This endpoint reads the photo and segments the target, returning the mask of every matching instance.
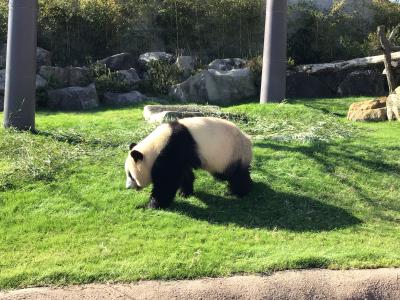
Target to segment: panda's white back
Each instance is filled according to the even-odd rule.
[[[222,119],[209,117],[197,117],[179,120],[179,122],[187,128],[196,142],[198,147],[198,151],[199,157],[202,163],[202,168],[211,173],[223,173],[229,165],[240,160],[244,166],[248,166],[252,159],[252,147],[250,139],[244,134],[240,130],[237,126],[230,122]]]

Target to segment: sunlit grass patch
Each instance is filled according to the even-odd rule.
[[[67,113],[39,112],[37,116],[37,134],[0,129],[0,289],[38,285],[120,281],[127,282],[146,279],[196,278],[210,276],[226,276],[238,273],[266,273],[276,270],[299,268],[367,268],[400,266],[400,150],[399,146],[400,122],[372,123],[352,123],[345,120],[344,113],[354,98],[298,101],[281,105],[246,104],[222,109],[225,117],[232,120],[253,138],[254,160],[252,166],[253,189],[249,196],[239,199],[227,194],[226,184],[216,181],[204,171],[196,171],[195,195],[186,200],[178,196],[169,210],[155,211],[144,209],[150,195],[150,187],[138,193],[125,189],[124,163],[129,143],[139,141],[155,128],[143,120],[141,107],[106,109],[84,113]]]

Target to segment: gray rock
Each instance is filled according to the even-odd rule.
[[[348,74],[345,78],[341,83],[338,88],[337,94],[340,96],[357,96],[364,95],[377,96],[381,96],[385,94],[385,78],[380,72],[372,70],[364,70],[360,71],[354,71]]]
[[[162,61],[170,63],[173,63],[174,57],[172,54],[169,54],[165,52],[148,52],[141,55],[140,56],[138,61],[141,67],[147,67],[150,62],[155,61]]]
[[[78,111],[92,109],[98,107],[99,104],[97,92],[94,83],[86,87],[71,87],[48,91],[48,101],[47,103],[49,108],[57,110],[74,110]]]
[[[143,115],[146,121],[150,123],[161,123],[188,117],[201,116],[209,115],[213,113],[218,113],[222,110],[217,106],[210,106],[188,105],[148,105],[144,107]]]
[[[5,89],[6,72],[5,68],[4,70],[0,70],[0,94],[4,95]],[[47,82],[44,78],[39,75],[36,75],[36,88],[44,88],[47,86]]]
[[[289,73],[286,79],[286,96],[290,98],[310,98],[327,97],[331,97],[335,94],[327,84],[317,76],[311,75],[304,73]]]
[[[37,70],[39,70],[41,66],[46,65],[51,65],[51,53],[43,48],[37,47],[36,58]],[[6,60],[7,44],[3,44],[0,49],[0,68],[4,68],[6,65]]]
[[[0,46],[0,68],[5,68],[6,66],[6,57],[7,47],[7,43],[6,45],[5,43]]]
[[[37,74],[36,77],[36,89],[43,89],[47,87],[48,82],[44,78]]]
[[[41,66],[45,66],[46,65],[48,66],[52,64],[51,57],[51,53],[48,51],[42,48],[38,47],[37,50],[36,56],[36,60],[37,66],[36,65],[37,70],[39,70]]]
[[[146,96],[137,91],[131,91],[133,92],[125,93],[118,93],[106,92],[103,96],[103,100],[104,104],[114,106],[120,106],[131,105],[139,103],[144,101],[148,99],[147,98]]]
[[[5,88],[6,75],[4,74],[6,74],[6,70],[4,69],[2,70],[0,70],[0,93],[3,94],[4,94]]]
[[[257,93],[253,77],[249,68],[226,71],[206,70],[191,77],[182,83],[171,87],[169,95],[181,101],[193,101],[197,103],[207,103],[221,105],[225,105],[234,103],[239,100],[251,97],[255,97]]]
[[[41,67],[39,71],[39,75],[41,76],[48,81],[51,81],[54,86],[58,88],[65,87],[69,86],[69,70],[66,68],[57,67],[49,66],[41,66]]]
[[[98,61],[98,63],[106,65],[107,67],[113,71],[124,70],[130,69],[130,68],[134,67],[134,61],[132,57],[129,53],[124,52],[124,53],[117,54],[103,59]]]
[[[67,67],[68,75],[68,85],[71,86],[82,86],[80,87],[86,86],[93,82],[94,78],[92,78],[91,74],[89,69],[85,67],[77,67],[69,66],[71,67]]]
[[[229,70],[244,68],[247,62],[245,60],[238,58],[228,58],[226,59],[217,59],[213,61],[208,65],[208,70],[212,69],[222,71],[231,71]]]
[[[84,87],[91,83],[93,79],[88,68],[70,66],[66,68],[47,66],[42,66],[40,69],[39,74],[48,81],[52,81],[52,84],[58,88],[66,87],[71,86],[79,86]]]
[[[186,78],[190,77],[191,74],[194,69],[195,65],[195,59],[191,56],[181,56],[179,57],[178,57],[175,63],[179,70],[182,71],[183,76]]]
[[[120,77],[123,82],[129,85],[132,85],[140,81],[142,81],[141,80],[138,75],[138,74],[134,68],[132,68],[128,70],[123,70],[117,71]]]

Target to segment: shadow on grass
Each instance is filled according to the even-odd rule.
[[[199,198],[207,206],[206,208],[195,206],[185,201],[175,202],[171,209],[187,215],[195,219],[207,221],[216,224],[232,224],[248,228],[284,229],[298,232],[307,231],[327,231],[356,225],[361,223],[361,221],[343,209],[327,204],[322,203],[314,199],[293,194],[276,192],[271,189],[265,184],[261,182],[255,182],[252,191],[248,196],[241,199],[232,198],[232,197],[227,198],[201,191],[196,192],[195,196]]]
[[[381,211],[386,210],[397,212],[400,210],[400,203],[391,201],[381,201],[372,195],[365,187],[365,182],[360,182],[335,171],[340,169],[348,170],[352,173],[355,173],[364,178],[370,178],[389,174],[400,177],[400,165],[391,163],[387,161],[386,156],[381,153],[378,146],[373,144],[367,145],[361,145],[349,143],[337,144],[315,144],[300,146],[263,142],[256,145],[262,148],[269,148],[275,151],[293,152],[299,152],[320,165],[324,173],[328,174],[337,179],[340,183],[348,188],[352,193],[356,193],[359,198],[370,206],[374,208],[373,213],[375,217],[388,221],[394,221]],[[385,147],[386,150],[397,152],[399,147]]]

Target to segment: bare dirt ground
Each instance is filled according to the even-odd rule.
[[[174,281],[145,281],[132,284],[95,284],[57,288],[34,288],[4,292],[0,292],[0,299],[18,300],[23,299],[85,299],[89,300],[96,299],[186,299],[192,300],[203,299],[331,299],[400,299],[400,269],[377,269],[375,270],[353,270],[343,271],[321,270],[310,270],[277,272],[269,276],[238,276],[227,278]]]

